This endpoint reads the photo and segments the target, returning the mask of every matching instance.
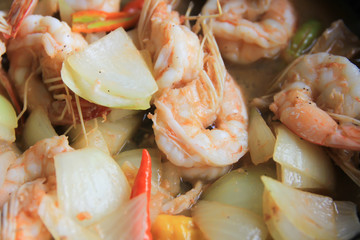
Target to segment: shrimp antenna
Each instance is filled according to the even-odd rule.
[[[84,121],[81,109],[81,107],[79,98],[80,97],[75,94],[75,99],[78,112],[79,116],[80,122],[84,136],[86,145],[87,147],[89,143],[88,140],[85,127]]]
[[[334,119],[340,122],[348,123],[352,123],[352,124],[360,126],[360,120],[358,120],[356,119],[345,115],[339,114],[334,113],[330,112],[327,111],[328,116],[329,115]]]
[[[21,111],[17,117],[17,122],[21,118],[26,111],[28,106],[28,86],[30,81],[34,76],[36,74],[40,73],[41,71],[40,65],[36,70],[31,73],[25,81],[24,88],[24,102],[22,111]]]
[[[190,16],[184,16],[183,18],[186,20],[193,20],[206,19],[217,18],[221,16],[223,14],[220,2],[218,1],[220,0],[217,0],[217,5],[218,13],[216,14],[206,15]]]

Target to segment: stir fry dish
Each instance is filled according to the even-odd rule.
[[[277,0],[208,0],[204,1],[130,0],[77,1],[73,0],[15,0],[0,2],[0,240],[52,239],[87,240],[141,240],[294,239],[355,239],[360,236],[358,209],[360,205],[360,62],[359,18],[351,18],[351,12],[343,1]]]

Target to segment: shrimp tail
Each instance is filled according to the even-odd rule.
[[[21,24],[25,18],[27,16],[33,13],[34,10],[38,2],[38,0],[29,0],[23,1],[19,0],[15,0],[12,4],[9,13],[7,17],[7,22],[10,26],[10,30],[9,34],[5,32],[3,34],[6,39],[12,38],[16,38],[15,37],[19,29]]]
[[[332,147],[339,148],[347,149],[351,150],[360,151],[360,127],[350,123],[346,123],[344,124],[340,124],[338,128],[334,133],[334,134],[330,135],[326,138],[325,145]]]

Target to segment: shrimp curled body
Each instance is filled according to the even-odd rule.
[[[356,150],[360,151],[360,128],[359,124],[360,114],[360,73],[358,68],[350,62],[347,58],[326,53],[318,53],[304,56],[297,60],[283,76],[284,80],[282,90],[274,96],[274,103],[270,104],[270,108],[280,120],[284,124],[291,130],[299,136],[313,143],[330,147]]]
[[[247,111],[243,97],[238,86],[226,70],[214,37],[207,25],[202,24],[204,38],[199,37],[193,32],[187,29],[185,25],[181,25],[179,20],[174,21],[174,18],[179,18],[164,2],[154,0],[145,2],[145,8],[149,6],[149,11],[143,10],[140,20],[145,19],[144,26],[152,25],[140,31],[140,39],[146,42],[145,46],[151,51],[155,64],[162,62],[165,72],[177,73],[175,79],[170,77],[175,75],[158,74],[155,78],[160,81],[159,92],[153,101],[156,107],[154,114],[149,116],[152,120],[156,143],[159,148],[173,164],[184,169],[193,169],[204,171],[211,169],[216,171],[215,177],[224,174],[224,169],[239,160],[247,151]],[[183,51],[179,55],[177,41],[182,41]],[[157,36],[164,41],[155,43],[151,36]],[[154,31],[158,29],[163,29],[157,32],[143,33],[147,29]],[[172,34],[164,29],[178,29]],[[181,61],[192,64],[182,65],[176,65]],[[161,84],[171,80],[170,84]],[[180,39],[175,36],[184,37]],[[194,46],[201,46],[195,49]]]
[[[46,178],[48,183],[54,185],[56,182],[55,174],[54,157],[56,154],[64,152],[71,151],[72,149],[69,145],[66,136],[57,136],[52,138],[41,140],[24,152],[24,153],[17,157],[18,153],[14,152],[12,159],[13,159],[8,165],[8,169],[3,183],[0,187],[0,207],[9,200],[11,194],[19,189],[20,186],[25,183],[40,178]],[[3,150],[11,154],[14,151],[7,148]]]
[[[293,34],[295,30],[296,20],[295,12],[289,0],[264,0],[260,1],[238,0],[220,0],[223,14],[214,21],[213,26],[213,30],[221,52],[223,57],[228,60],[239,63],[244,64],[255,62],[261,58],[272,58],[279,54],[280,51],[286,47],[290,38]],[[203,15],[217,14],[217,0],[208,0],[201,11]]]

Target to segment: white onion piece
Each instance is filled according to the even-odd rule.
[[[323,186],[313,178],[310,177],[302,172],[296,171],[298,170],[291,168],[286,167],[288,166],[279,166],[278,171],[280,167],[280,181],[289,186],[305,190],[308,190],[314,192],[321,191],[323,188]]]
[[[130,188],[126,178],[117,163],[110,156],[95,148],[84,148],[82,149],[59,154],[54,157],[55,163],[58,196],[60,207],[64,209],[65,213],[83,225],[86,226],[95,222],[115,210],[129,198],[130,192]]]
[[[23,136],[23,141],[26,148],[28,148],[33,145],[37,142],[44,139],[53,137],[58,135],[53,127],[47,114],[42,108],[35,108],[30,114],[25,123],[22,138]]]
[[[280,239],[336,239],[337,235],[335,220],[336,213],[333,200],[328,197],[299,190],[288,186],[278,181],[268,177],[263,176],[262,180],[265,186],[263,201],[264,218],[267,226],[272,237],[277,240]]]
[[[249,132],[249,150],[252,162],[256,165],[265,162],[270,159],[273,155],[275,142],[275,138],[271,130],[266,123],[262,117],[259,111],[254,107],[250,109]]]
[[[352,202],[346,201],[335,201],[335,206],[337,214],[336,217],[337,232],[338,239],[344,240],[351,239],[360,233],[360,223],[357,214],[356,204]]]
[[[263,174],[272,177],[276,176],[275,168],[274,164],[266,163],[242,169],[233,170],[233,171],[221,177],[205,190],[201,198],[202,199],[210,201],[215,201],[247,209],[256,213],[262,216],[262,197],[264,186],[260,178]]]
[[[96,128],[91,130],[86,134],[86,139],[83,134],[74,141],[71,145],[73,148],[78,149],[89,147],[93,147],[98,149],[109,155],[110,155],[110,152],[104,137],[99,129]]]
[[[146,209],[147,200],[145,194],[142,194],[126,202],[111,214],[103,218],[103,219],[90,227],[93,229],[100,235],[102,239],[111,240],[125,239],[138,240],[143,240],[144,236],[147,216]]]
[[[49,196],[45,195],[42,199],[40,205],[38,209],[38,213],[41,219],[49,231],[56,240],[60,239],[75,240],[100,240],[101,238],[94,233],[78,224],[78,223],[69,217],[60,209],[56,205],[55,201]]]
[[[123,28],[118,28],[97,41],[91,44],[82,51],[75,53],[66,59],[62,67],[61,74],[63,81],[70,89],[83,98],[101,105],[117,108],[138,109],[146,109],[150,107],[149,103],[152,94],[157,91],[157,85],[147,64],[144,60]]]
[[[141,161],[142,157],[142,149],[132,149],[134,150],[130,150],[122,152],[114,157],[114,158],[121,168],[126,161],[127,161],[137,168],[141,167],[140,166]],[[149,153],[151,158],[152,180],[152,181],[158,185],[160,185],[161,174],[162,168],[160,151],[157,149],[147,149]]]
[[[245,209],[215,202],[200,200],[192,210],[192,214],[194,222],[200,229],[206,238],[212,240],[216,240],[220,239],[224,240],[231,239],[267,239],[268,231],[261,217],[254,213]]]
[[[277,134],[275,148],[273,157],[274,161],[287,168],[292,169],[312,179],[316,182],[318,182],[322,189],[332,191],[335,185],[334,168],[330,158],[320,146],[307,142],[296,135],[283,125],[278,125],[275,129]],[[288,181],[283,183],[291,185]]]
[[[103,138],[111,155],[117,154],[133,134],[137,130],[140,123],[142,119],[139,114],[129,114],[123,117],[115,116],[110,117],[115,120],[106,119],[110,121],[103,122],[102,118],[93,119],[85,122],[85,128],[87,133],[94,131],[96,129],[101,132],[101,137],[96,135],[93,137]],[[69,132],[69,136],[71,140],[71,145],[76,148],[80,148],[86,146],[86,141],[83,134],[82,129],[80,124],[79,124]],[[96,146],[102,147],[100,143]],[[135,112],[139,111],[132,111]],[[75,146],[72,145],[75,144]]]
[[[17,120],[17,116],[15,111],[12,105],[6,98],[1,95],[0,96],[0,139],[3,139],[10,142],[14,142],[15,140],[15,129],[18,125]]]

